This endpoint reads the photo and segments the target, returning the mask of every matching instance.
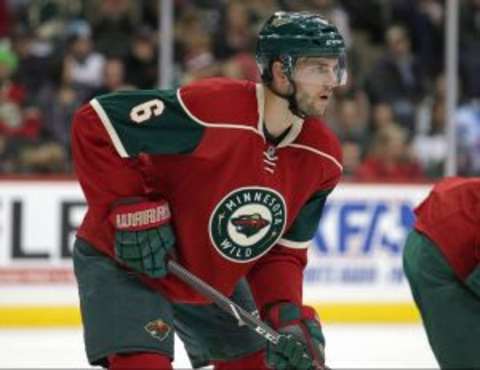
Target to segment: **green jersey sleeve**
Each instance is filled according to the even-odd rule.
[[[134,90],[130,91],[117,92],[97,97],[89,102],[99,116],[120,156],[125,158],[135,156],[140,153],[155,154],[187,154],[193,152],[202,138],[204,127],[192,120],[183,108],[178,99],[175,90]]]
[[[310,241],[314,236],[318,226],[328,194],[334,189],[329,189],[316,192],[301,209],[294,222],[278,243],[288,247],[301,249],[307,247]]]

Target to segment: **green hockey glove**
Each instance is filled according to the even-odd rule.
[[[173,248],[175,241],[174,233],[170,225],[170,210],[167,202],[163,200],[159,201],[133,200],[122,200],[121,204],[116,205],[109,215],[109,219],[115,229],[115,258],[121,263],[134,270],[145,274],[154,278],[159,278],[163,277],[167,274],[166,261],[166,256]]]
[[[325,341],[318,318],[313,308],[306,306],[298,306],[292,303],[282,302],[271,307],[267,312],[266,319],[268,323],[282,335],[278,344],[268,344],[266,354],[268,364],[273,368],[279,370],[287,369],[310,370],[325,369],[324,352],[324,347]]]

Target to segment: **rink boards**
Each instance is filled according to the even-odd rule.
[[[418,314],[412,303],[410,294],[402,269],[401,259],[404,240],[414,220],[412,209],[428,192],[432,185],[377,185],[341,184],[331,195],[324,210],[323,218],[309,249],[309,263],[305,274],[304,301],[316,307],[325,322],[418,322]],[[76,325],[80,323],[77,294],[71,268],[71,249],[76,228],[80,223],[85,211],[85,204],[79,187],[73,180],[35,180],[23,181],[2,179],[0,183],[0,326],[55,326]]]

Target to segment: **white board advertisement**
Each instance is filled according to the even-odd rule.
[[[404,301],[409,299],[409,294],[401,266],[402,245],[414,219],[412,209],[429,191],[431,185],[369,185],[341,184],[329,197],[322,220],[309,251],[309,264],[305,274],[305,301]],[[71,254],[75,231],[81,221],[86,209],[80,188],[75,181],[28,181],[0,180],[0,304],[27,303],[76,303],[76,290],[72,272]]]

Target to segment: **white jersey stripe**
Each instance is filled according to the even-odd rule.
[[[293,241],[281,238],[277,243],[285,247],[295,249],[307,249],[311,242],[310,240],[305,242],[301,242]]]
[[[256,92],[257,110],[258,116],[257,129],[259,133],[263,136],[264,136],[263,132],[264,118],[264,112],[265,102],[264,89],[262,84],[256,84]]]
[[[225,123],[208,123],[201,120],[195,116],[189,110],[181,98],[180,89],[177,89],[177,97],[180,104],[188,116],[194,121],[201,125],[206,127],[217,128],[222,128],[239,129],[251,131],[260,136],[264,139],[263,137],[257,129],[253,127],[233,124]]]
[[[326,153],[312,147],[300,144],[288,144],[288,146],[306,150],[314,153],[320,156],[328,159],[334,163],[341,171],[343,171],[343,167],[338,160],[337,160],[332,156]]]
[[[99,117],[106,130],[109,135],[112,142],[117,152],[121,158],[128,158],[129,156],[122,143],[112,123],[104,110],[100,104],[97,99],[92,99],[89,103],[95,111]]]

